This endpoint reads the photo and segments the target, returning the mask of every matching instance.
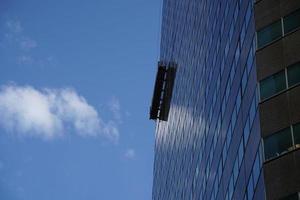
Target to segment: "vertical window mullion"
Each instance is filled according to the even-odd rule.
[[[293,148],[295,148],[295,144],[294,133],[294,129],[292,125],[290,127],[291,131],[292,139]]]
[[[281,26],[282,32],[282,36],[283,38],[285,34],[284,31],[284,26],[283,17],[281,17]]]
[[[266,161],[265,154],[265,147],[264,140],[265,139],[261,138],[262,151],[262,155],[263,161]]]
[[[289,87],[288,80],[288,75],[287,68],[285,68],[285,75],[286,89],[290,88]]]
[[[256,88],[258,95],[258,99],[259,100],[258,104],[261,100],[260,87],[260,82],[257,83],[257,88]]]

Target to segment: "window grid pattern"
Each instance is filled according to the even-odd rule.
[[[245,155],[249,148],[255,148],[259,155],[259,143],[260,139],[258,113],[257,115],[258,96],[256,85],[255,51],[256,47],[252,0],[204,0],[178,1],[164,0],[163,17],[160,60],[176,62],[178,66],[168,122],[157,121],[154,167],[153,200],[190,199],[204,200],[233,198],[238,192],[235,188],[236,182],[240,177],[243,172],[249,181],[251,176],[253,170],[246,171],[243,164],[245,159],[253,159],[253,167],[256,155]],[[252,185],[254,194],[257,183],[248,181]],[[229,178],[224,175],[225,172],[231,172]],[[227,193],[219,188],[229,188]],[[247,184],[243,193],[247,194]],[[249,127],[244,132],[243,126]],[[262,168],[256,166],[260,173]]]
[[[299,85],[300,81],[300,64],[299,62],[289,66],[283,70],[272,75],[260,81],[260,97],[261,101],[264,101],[269,99],[285,91],[298,85]],[[273,87],[277,86],[276,87],[276,89],[265,86],[264,82],[268,82],[269,80],[273,81],[267,85],[274,85]],[[280,74],[283,80],[277,81],[275,77],[275,80],[273,77],[277,76],[277,78]],[[262,91],[267,91],[265,92],[262,95]]]
[[[296,149],[300,148],[300,139],[299,141],[300,135],[300,123],[299,123],[292,125],[282,130],[272,134],[269,136],[263,139],[264,141],[264,153],[265,151],[264,160],[267,161],[271,160]],[[268,145],[268,141],[273,141],[272,140],[277,142],[274,142]],[[275,140],[278,136],[282,136],[279,140]],[[282,137],[286,137],[283,140]]]
[[[283,17],[272,23],[261,29],[257,31],[257,44],[258,48],[262,48],[266,46],[267,46],[280,38],[285,36],[299,29],[300,27],[300,9],[298,9],[290,14]]]

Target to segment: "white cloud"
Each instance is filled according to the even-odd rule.
[[[133,149],[128,149],[125,153],[124,155],[126,159],[130,159],[131,160],[135,158],[136,156],[135,150]]]
[[[6,30],[5,34],[6,40],[2,46],[9,46],[15,48],[16,54],[19,55],[15,58],[17,58],[17,63],[20,64],[30,64],[37,63],[38,59],[33,56],[32,51],[33,50],[38,47],[38,42],[30,37],[26,35],[21,23],[19,20],[14,20],[10,19],[6,21]]]
[[[16,20],[11,20],[11,19],[7,21],[6,24],[6,25],[10,32],[11,31],[13,33],[20,33],[24,30],[23,29],[21,25],[20,21]]]
[[[26,50],[24,51],[28,51],[37,47],[37,42],[34,40],[30,38],[24,37],[22,39],[21,37],[20,44],[21,49]]]
[[[123,121],[121,119],[121,108],[119,100],[115,97],[113,97],[109,103],[109,108],[113,115],[115,119],[119,122]]]
[[[20,64],[32,64],[34,60],[33,60],[32,56],[24,55],[22,55],[17,58],[17,63]]]
[[[99,136],[103,136],[117,143],[119,136],[118,126],[112,121],[105,123],[100,117],[95,108],[88,104],[85,98],[77,94],[75,90],[67,88],[59,89],[46,89],[38,90],[29,86],[25,86],[5,85],[0,90],[0,125],[5,128],[8,132],[16,132],[23,136],[29,136],[40,137],[45,139],[49,139],[62,136],[68,132],[74,132],[81,136],[90,136],[94,137]]]

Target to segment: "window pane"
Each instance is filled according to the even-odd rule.
[[[236,183],[239,173],[239,166],[238,159],[236,159],[235,162],[233,170],[233,178],[234,176],[233,180],[234,178],[233,182]]]
[[[244,153],[244,149],[243,138],[242,138],[240,143],[238,153],[239,167],[241,166],[243,159]]]
[[[300,63],[298,63],[289,67],[288,68],[288,83],[289,87],[290,87],[298,83],[300,83]]]
[[[284,25],[284,30],[285,34],[290,32],[294,30],[299,27],[300,27],[300,10],[298,10],[289,15],[283,18],[285,19],[283,19]]]
[[[260,82],[260,88],[261,100],[265,99],[287,88],[286,87],[285,73],[286,72],[282,71],[269,77],[265,79]]]
[[[259,156],[260,156],[258,152],[256,155],[255,161],[253,167],[253,177],[254,185],[256,185],[258,181],[260,173],[260,169]]]
[[[253,183],[253,179],[252,174],[249,179],[249,180],[247,188],[247,198],[250,200],[252,200],[252,198],[254,194]]]
[[[244,141],[245,146],[247,146],[248,139],[250,134],[249,119],[249,117],[247,120],[243,131]]]
[[[242,78],[242,94],[244,95],[247,84],[248,79],[248,75],[246,71],[246,70],[245,68]]]
[[[297,124],[293,126],[294,139],[296,147],[299,148],[300,146],[300,123]]]
[[[287,128],[268,137],[264,139],[265,155],[266,160],[270,159],[270,158],[278,156],[290,150],[288,149],[293,146],[292,141],[291,132],[290,128]]]
[[[262,47],[275,40],[281,37],[282,35],[282,31],[281,22],[280,20],[264,28],[257,32],[257,40],[258,48]]]

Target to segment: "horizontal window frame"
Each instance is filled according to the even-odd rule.
[[[257,50],[258,50],[270,45],[271,44],[276,42],[277,41],[278,41],[284,37],[283,25],[282,18],[280,18],[267,25],[256,31],[256,42]],[[267,27],[272,27],[270,26],[277,24],[275,23],[280,23],[279,26],[280,24],[281,35],[268,42],[261,46],[259,46],[259,42],[258,38],[259,38],[258,36],[260,31],[264,31],[262,30],[269,28]]]
[[[285,37],[291,34],[300,30],[300,26],[293,29],[288,32],[285,32],[284,19],[290,15],[294,14],[292,13],[300,12],[300,9],[297,9],[284,16],[279,19],[276,20],[261,28],[255,32],[256,38],[256,44],[257,48],[256,51],[259,51],[275,43]],[[260,47],[258,47],[258,32],[271,25],[274,24],[280,21],[281,25],[281,37],[279,37],[271,41]],[[257,3],[256,1],[255,5]]]
[[[299,82],[295,84],[290,86],[289,84],[288,69],[288,68],[298,64],[300,65],[300,62],[296,62],[286,67],[282,70],[278,71],[275,73],[271,75],[266,77],[258,82],[258,86],[259,100],[259,104],[263,103],[275,97],[292,89],[299,86],[300,84],[300,82]],[[286,89],[285,89],[270,96],[266,98],[262,99],[261,97],[261,93],[260,89],[261,85],[261,81],[262,81],[284,70],[285,72],[284,71],[286,83]]]
[[[290,126],[279,130],[271,134],[266,137],[262,138],[262,143],[261,141],[263,148],[263,156],[264,162],[262,163],[268,163],[274,160],[276,160],[288,154],[298,150],[300,149],[300,146],[296,146],[300,144],[295,144],[294,126],[299,125],[300,125],[300,122],[292,124]],[[290,133],[292,138],[292,145],[287,151],[283,152],[280,154],[279,155],[268,158],[266,158],[265,149],[265,139],[275,135],[284,130],[289,128],[290,129]]]
[[[278,95],[279,94],[280,94],[286,90],[288,89],[287,78],[287,69],[285,68],[281,70],[276,72],[271,75],[266,77],[258,82],[259,86],[258,88],[259,92],[260,102],[265,101],[265,100]],[[272,77],[273,76],[280,74],[281,73],[285,74],[284,75],[285,89],[283,89],[267,97],[262,99],[261,92],[261,82],[262,82]]]
[[[291,31],[286,32],[285,29],[285,25],[284,27],[285,23],[285,20],[292,15],[298,12],[299,12],[299,16],[300,14],[300,10],[299,8],[293,11],[287,15],[286,14],[283,18],[282,16],[283,31],[283,35],[287,35],[288,34],[295,31],[295,30],[300,29],[300,24],[299,22],[299,26],[290,30]]]
[[[297,68],[299,68],[300,71],[300,62],[297,62],[293,64],[288,66],[287,68],[286,66],[286,72],[287,80],[287,84],[288,88],[291,87],[292,87],[300,83],[300,78],[299,76],[299,81],[291,85],[290,84],[289,71],[289,67],[290,69],[294,67]]]
[[[266,144],[265,143],[267,139],[272,138],[275,136],[282,135],[286,136],[284,135],[286,134],[285,131],[289,131],[290,139],[291,146],[286,149],[285,151],[279,152],[279,154],[277,155],[275,154],[268,158],[266,158],[266,152],[266,151],[265,152],[264,150],[265,155],[264,155],[266,160],[269,160],[280,156],[281,155],[285,154],[290,151],[294,149],[293,135],[292,132],[292,126],[290,126],[285,128],[284,128],[277,131],[263,138],[263,143],[265,150],[267,149],[265,148]]]

